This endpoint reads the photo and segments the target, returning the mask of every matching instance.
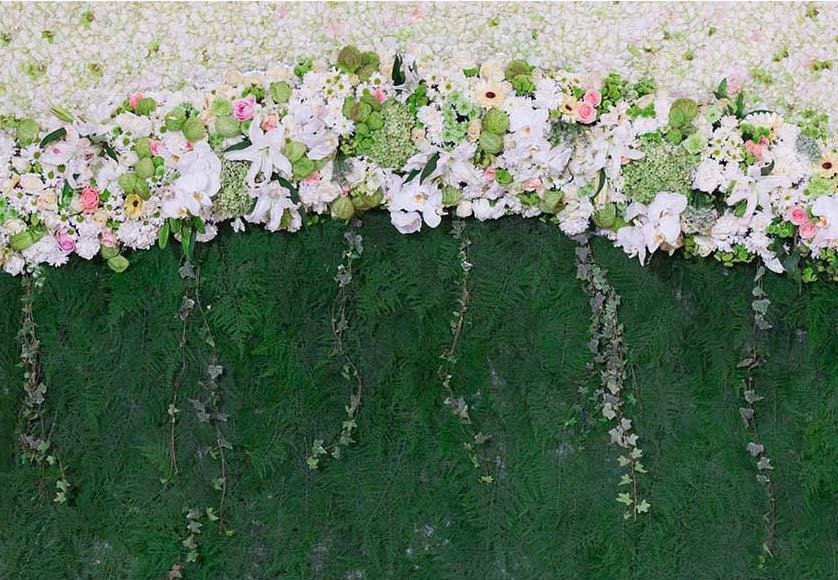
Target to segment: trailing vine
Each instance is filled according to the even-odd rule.
[[[470,300],[469,277],[473,266],[469,259],[469,250],[471,242],[465,232],[465,222],[457,220],[452,223],[452,236],[460,242],[458,256],[461,271],[458,285],[460,292],[457,302],[457,309],[452,313],[451,328],[451,342],[439,357],[443,360],[438,369],[438,375],[446,396],[444,403],[459,420],[462,427],[468,438],[463,444],[471,462],[475,468],[481,470],[480,483],[489,484],[494,483],[494,477],[490,472],[488,461],[482,450],[492,437],[474,429],[469,412],[469,407],[462,396],[457,396],[452,388],[453,368],[457,361],[456,354],[458,344],[463,331]]]
[[[172,381],[171,400],[167,410],[170,425],[169,458],[169,472],[163,483],[177,479],[179,471],[177,457],[176,431],[177,415],[180,411],[177,406],[180,385],[186,372],[187,364],[186,350],[188,339],[188,329],[189,321],[195,306],[195,301],[192,296],[193,288],[186,282],[194,277],[194,269],[189,258],[185,257],[183,264],[179,270],[179,275],[185,282],[181,304],[178,310],[178,317],[182,324],[178,346],[180,357],[180,364]]]
[[[766,538],[763,544],[759,563],[763,566],[767,558],[773,557],[773,550],[776,539],[777,513],[777,501],[775,487],[769,473],[774,469],[759,435],[754,405],[765,398],[755,391],[754,371],[760,364],[757,348],[758,333],[773,328],[766,318],[770,302],[763,288],[764,268],[759,265],[754,280],[752,307],[754,318],[750,343],[747,348],[746,357],[739,363],[738,368],[746,370],[743,382],[743,396],[746,406],[740,407],[739,412],[746,429],[751,435],[751,440],[747,445],[747,450],[754,459],[758,473],[755,478],[764,488],[768,499],[769,507],[768,512],[763,516],[766,522]]]
[[[576,250],[577,266],[577,277],[591,297],[592,318],[590,347],[594,355],[593,368],[600,371],[600,387],[595,393],[601,396],[601,410],[603,417],[613,425],[609,432],[611,443],[619,446],[626,451],[618,457],[619,466],[625,470],[619,481],[619,487],[628,486],[628,491],[619,493],[616,500],[626,506],[625,519],[636,519],[638,515],[649,511],[650,503],[640,497],[638,487],[638,474],[647,472],[641,461],[643,453],[638,444],[638,436],[633,430],[632,420],[626,416],[623,407],[624,388],[627,380],[626,365],[626,351],[623,334],[617,311],[620,304],[620,296],[607,280],[606,272],[594,261],[588,237],[584,234],[574,238],[579,245]]]
[[[23,291],[21,299],[21,321],[17,337],[20,347],[20,367],[24,369],[24,395],[18,418],[16,432],[22,461],[37,465],[39,469],[39,496],[42,504],[47,497],[46,482],[46,473],[48,468],[57,467],[56,491],[53,501],[57,503],[67,503],[70,485],[66,475],[65,467],[51,439],[53,424],[48,430],[45,414],[47,387],[42,375],[40,341],[37,336],[33,310],[35,296],[44,283],[43,271],[40,267],[36,267],[22,277]]]
[[[338,289],[332,305],[331,320],[332,331],[335,339],[333,354],[341,359],[343,363],[341,373],[344,379],[353,383],[349,404],[345,406],[346,417],[342,423],[340,433],[328,440],[318,438],[313,441],[310,454],[306,460],[308,466],[312,471],[319,467],[321,459],[331,456],[337,460],[341,455],[341,448],[354,443],[353,434],[357,426],[357,417],[360,410],[363,388],[363,381],[359,368],[344,346],[344,336],[349,327],[349,316],[346,311],[349,300],[348,288],[353,278],[353,266],[363,253],[363,239],[359,232],[362,222],[356,218],[351,221],[349,230],[343,235],[346,243],[342,263],[338,265],[335,280],[338,284]]]
[[[206,369],[206,378],[201,382],[204,392],[204,398],[189,400],[197,414],[198,422],[207,424],[213,429],[215,437],[215,446],[209,447],[209,453],[212,458],[218,460],[220,465],[220,472],[219,477],[213,479],[213,488],[220,493],[219,505],[217,515],[212,508],[207,508],[207,514],[211,521],[218,519],[221,530],[225,530],[224,519],[224,513],[228,479],[228,465],[225,450],[232,450],[232,446],[224,435],[223,424],[227,422],[227,415],[221,410],[222,398],[217,380],[223,372],[223,366],[218,364],[218,353],[215,337],[210,327],[200,295],[200,267],[191,274],[194,281],[194,294],[195,306],[201,316],[201,325],[200,332],[205,343],[210,349],[210,359]]]

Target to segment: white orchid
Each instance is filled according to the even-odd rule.
[[[193,150],[183,155],[180,159],[178,165],[180,176],[175,180],[170,193],[162,202],[161,207],[164,216],[177,219],[199,215],[202,209],[212,205],[211,199],[220,190],[221,163],[209,146],[204,140],[195,144]]]
[[[292,164],[284,154],[285,140],[285,130],[282,124],[266,132],[262,132],[258,118],[253,118],[248,133],[250,145],[244,149],[226,153],[226,158],[235,161],[250,161],[251,165],[248,171],[247,181],[251,188],[255,188],[269,180],[275,170],[287,177],[291,177],[292,171]],[[258,175],[262,175],[262,180],[257,181]]]
[[[387,192],[391,221],[398,231],[403,234],[414,233],[420,230],[423,222],[433,229],[441,223],[442,207],[442,194],[438,187],[429,180],[420,185],[418,176],[405,184],[400,177],[395,176]]]
[[[653,253],[665,243],[672,252],[679,244],[679,238],[681,233],[680,216],[686,208],[687,200],[684,195],[675,193],[659,192],[649,206],[635,202],[627,208],[625,218],[628,223],[635,219],[639,219],[639,225],[625,226],[617,230],[616,245],[623,248],[631,257],[638,256],[641,264],[645,263],[646,252]]]

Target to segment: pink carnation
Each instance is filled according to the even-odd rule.
[[[260,126],[263,131],[267,132],[277,127],[279,119],[276,113],[270,113],[261,121]]]
[[[588,90],[583,97],[583,101],[589,104],[594,107],[598,107],[602,101],[601,92],[594,90]]]
[[[593,123],[596,118],[596,110],[591,104],[586,102],[582,102],[579,106],[576,111],[576,117],[579,122],[584,124],[588,124]]]
[[[80,198],[81,200],[82,210],[87,213],[92,213],[98,208],[100,196],[99,192],[95,187],[89,186],[82,189]]]
[[[484,177],[485,177],[487,181],[494,181],[494,180],[496,176],[496,169],[494,168],[487,168],[484,172]]]
[[[238,121],[247,121],[252,119],[254,114],[256,102],[255,98],[252,94],[247,97],[236,101],[233,108],[233,114]]]
[[[385,93],[382,89],[379,88],[375,90],[373,94],[378,101],[379,103],[383,103],[386,98],[386,94]]]

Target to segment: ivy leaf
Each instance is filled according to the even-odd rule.
[[[251,141],[247,138],[245,138],[238,143],[230,146],[223,151],[223,153],[226,153],[234,151],[246,149],[252,145]]]
[[[45,136],[40,143],[40,147],[43,148],[49,144],[65,137],[67,133],[66,128],[60,128]]]
[[[420,185],[424,182],[426,178],[432,174],[435,170],[440,156],[437,151],[428,161],[424,168],[422,170],[420,177]]]

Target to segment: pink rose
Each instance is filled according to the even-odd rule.
[[[58,243],[59,248],[64,252],[68,254],[72,252],[75,248],[75,244],[73,239],[64,231],[59,231],[56,235],[56,239]]]
[[[494,181],[494,180],[496,176],[496,169],[492,168],[487,168],[484,172],[484,177],[485,177],[487,181]]]
[[[117,238],[113,231],[109,229],[104,229],[101,233],[101,242],[102,246],[111,248],[116,247],[117,243]]]
[[[583,101],[589,104],[594,107],[598,107],[602,101],[601,92],[594,90],[588,90],[583,97]]]
[[[310,175],[304,179],[304,183],[311,185],[317,184],[321,181],[321,177],[318,172],[315,172]]]
[[[157,140],[152,140],[149,145],[151,153],[156,156],[160,154],[159,153],[160,149],[163,144],[161,141]]]
[[[98,190],[91,186],[89,186],[82,189],[81,196],[81,200],[82,210],[87,213],[93,213],[98,207],[100,195]]]
[[[262,130],[266,132],[271,130],[277,127],[279,121],[278,116],[274,113],[270,113],[261,121],[260,126]]]
[[[579,106],[576,112],[576,117],[579,122],[585,124],[589,124],[593,122],[596,118],[596,110],[590,103],[586,102],[582,102]]]
[[[544,188],[542,184],[539,179],[530,178],[523,182],[522,186],[525,191],[539,191]]]
[[[255,98],[252,94],[247,97],[236,101],[233,108],[233,114],[238,121],[247,121],[253,118],[256,103]]]
[[[809,221],[805,209],[801,207],[797,206],[791,209],[789,216],[789,221],[795,225],[800,226]]]
[[[128,100],[129,104],[132,109],[136,109],[138,102],[145,96],[139,92],[135,92],[129,96]]]
[[[385,93],[382,89],[379,88],[375,90],[373,94],[378,101],[379,103],[383,103],[386,98],[386,94]]]
[[[817,232],[817,228],[814,223],[808,221],[800,226],[799,231],[801,238],[808,240],[814,238]]]
[[[748,140],[745,144],[746,150],[759,160],[762,160],[763,155],[763,151],[761,146],[755,143],[751,140]]]

